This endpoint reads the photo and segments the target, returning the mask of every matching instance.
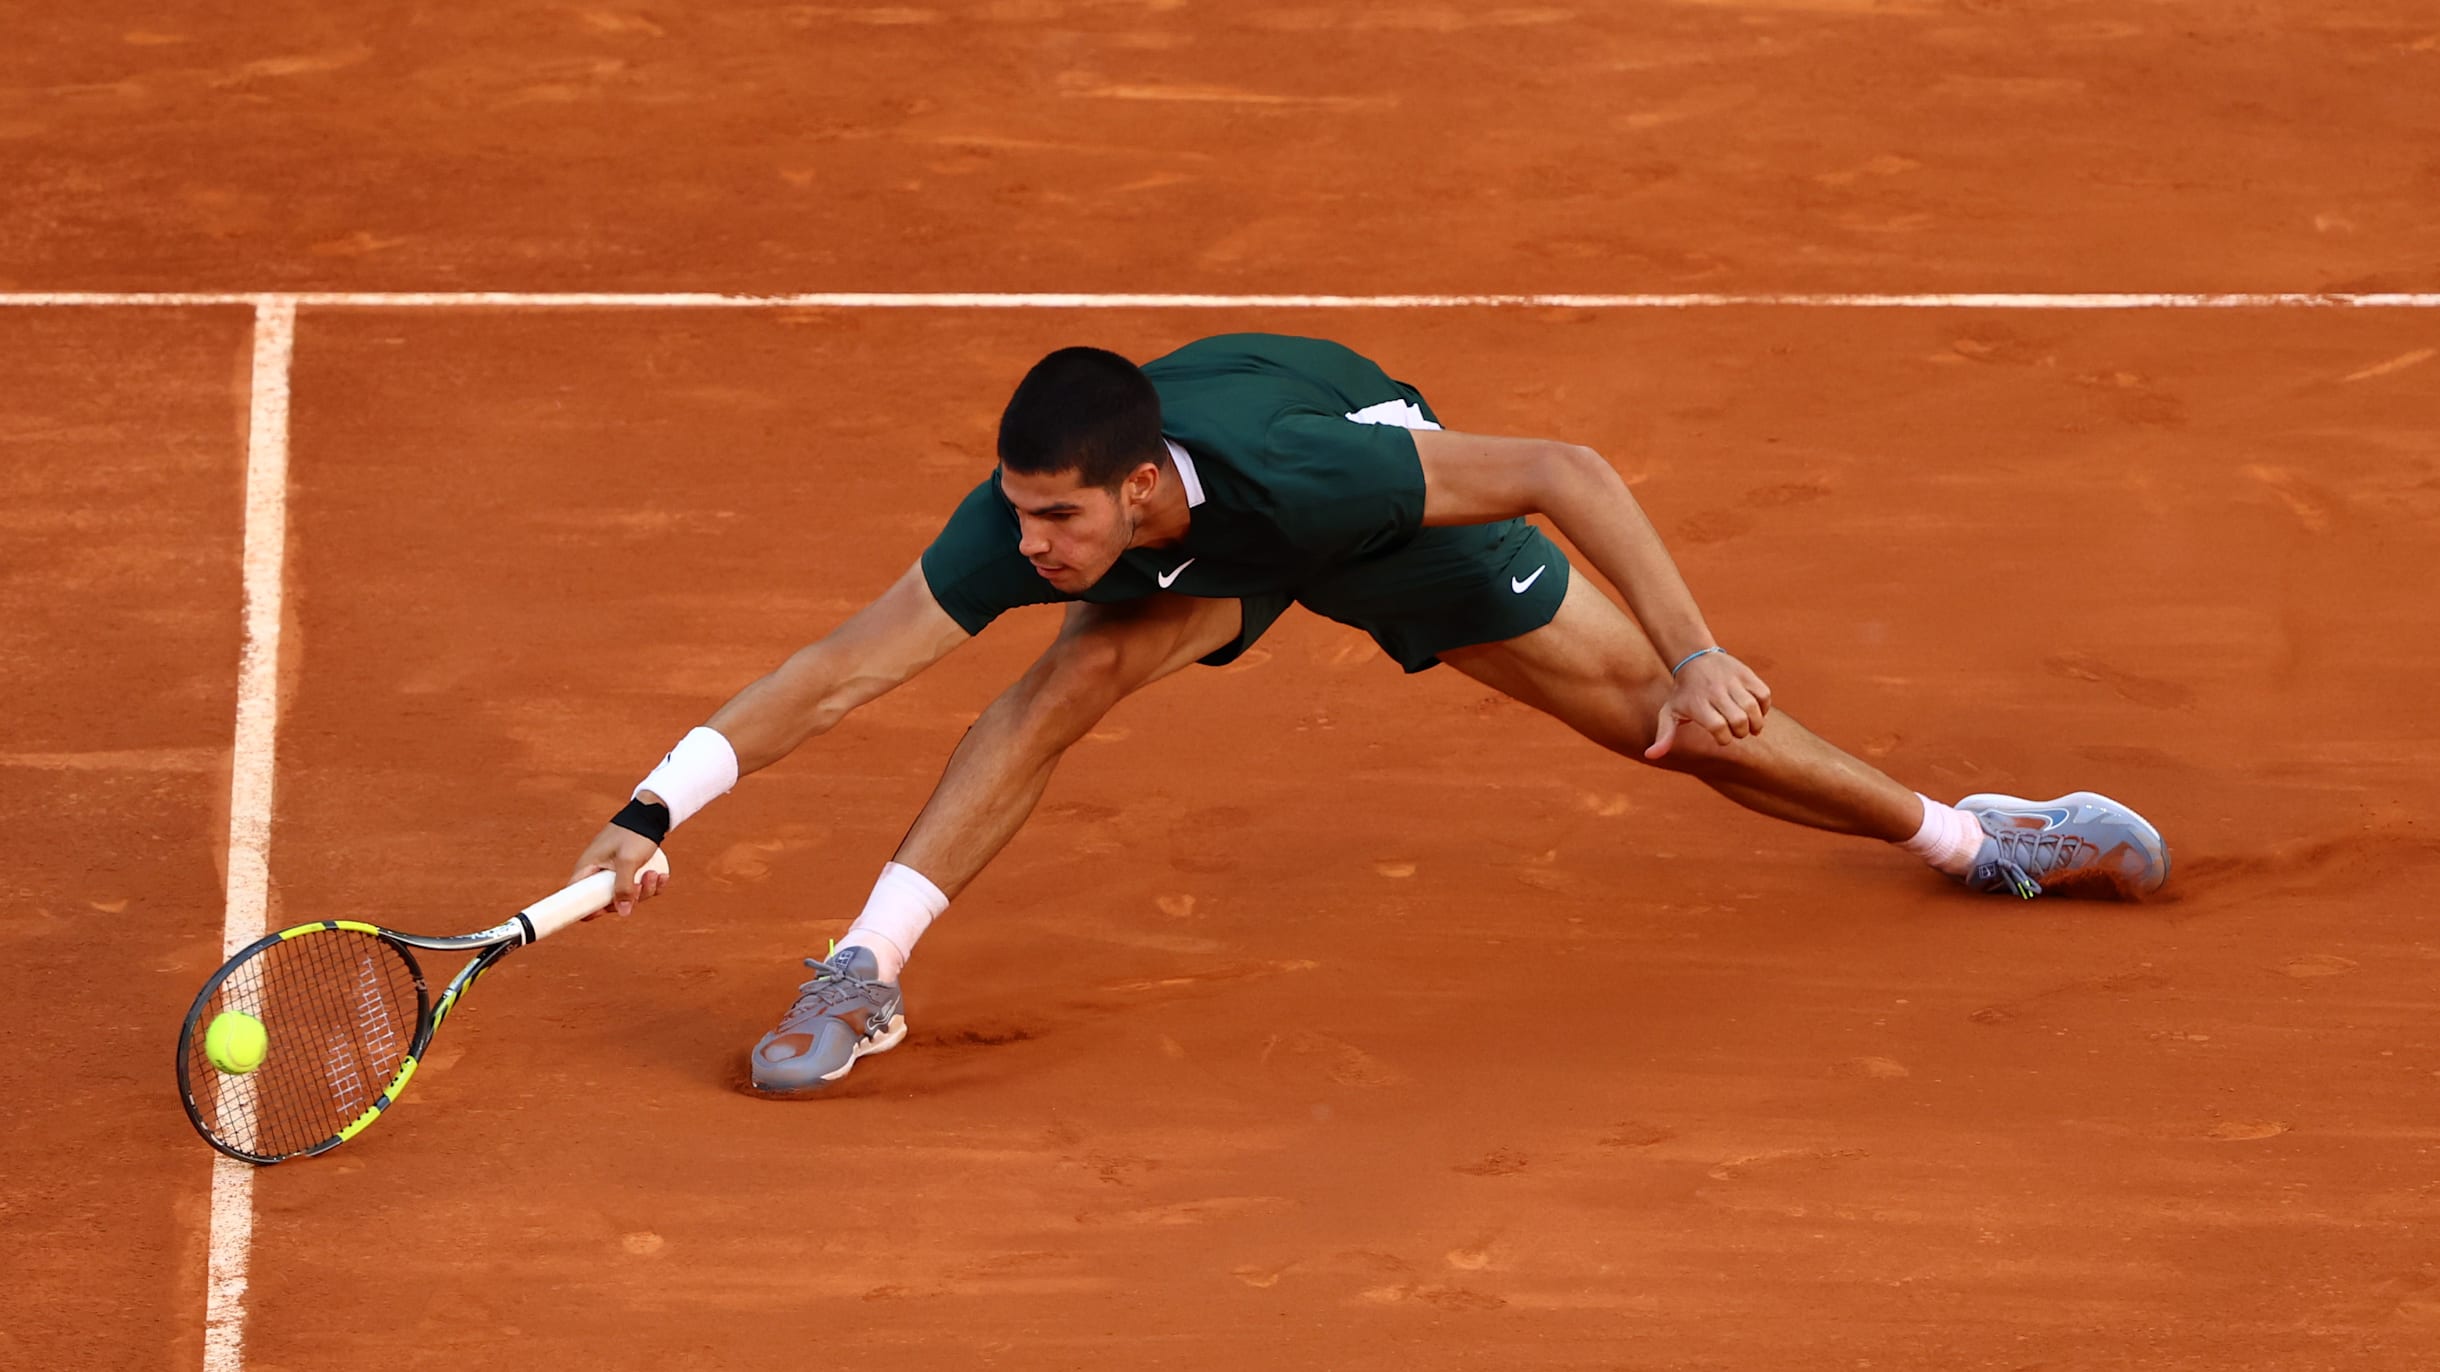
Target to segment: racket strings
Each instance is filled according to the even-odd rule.
[[[245,1153],[276,1159],[328,1141],[375,1104],[414,1046],[426,999],[415,967],[403,950],[381,937],[353,930],[319,929],[266,947],[231,973],[215,991],[199,1023],[226,1011],[243,1011],[263,1023],[269,1045],[261,1065],[248,1074],[223,1074],[204,1057],[200,1033],[191,1049],[190,1072],[204,1125],[222,1141]]]

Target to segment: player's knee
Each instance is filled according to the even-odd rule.
[[[1752,749],[1721,745],[1706,729],[1681,722],[1675,727],[1670,750],[1658,759],[1644,758],[1639,748],[1637,759],[1657,768],[1703,779],[1736,779],[1751,770]],[[1645,725],[1643,747],[1649,747],[1655,734],[1659,705],[1656,701],[1652,717]]]
[[[1660,703],[1657,699],[1646,709],[1639,702],[1631,699],[1598,719],[1576,721],[1580,732],[1601,746],[1624,757],[1643,762],[1644,751],[1653,743],[1656,718]]]
[[[1061,690],[1068,693],[1093,693],[1116,690],[1120,687],[1126,660],[1124,647],[1115,634],[1088,632],[1061,636],[1046,653],[1050,679]]]
[[[1039,720],[1068,722],[1080,726],[1089,725],[1125,694],[1126,655],[1123,646],[1108,634],[1085,633],[1061,636],[1027,677],[1026,705],[1028,714]]]
[[[1615,723],[1616,741],[1611,744],[1612,749],[1638,761],[1667,770],[1685,770],[1685,760],[1676,748],[1658,760],[1646,758],[1645,752],[1656,741],[1659,716],[1671,693],[1665,679],[1641,682],[1620,694],[1625,703],[1623,714]]]

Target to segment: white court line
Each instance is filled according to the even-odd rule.
[[[294,344],[295,304],[268,299],[257,304],[246,476],[243,557],[244,625],[233,752],[223,958],[264,935],[268,921],[268,856],[273,798],[285,538],[291,366]],[[239,1372],[243,1364],[244,1300],[247,1290],[253,1215],[253,1166],[215,1154],[208,1253],[204,1372]]]
[[[223,307],[230,306],[389,309],[750,309],[783,308],[883,309],[1318,309],[1572,308],[1593,309],[1822,308],[1884,309],[2091,310],[2318,308],[2440,308],[2440,293],[1945,293],[1899,294],[1454,294],[1426,295],[1069,293],[803,293],[799,294],[411,292],[180,293],[0,292],[0,307]]]

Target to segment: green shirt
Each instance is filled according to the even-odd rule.
[[[1409,425],[1433,419],[1420,393],[1345,346],[1317,339],[1239,333],[1200,340],[1143,366],[1161,402],[1162,424],[1190,504],[1188,531],[1179,543],[1158,549],[1130,549],[1096,584],[1073,596],[1053,588],[1018,551],[1019,525],[994,472],[965,497],[921,560],[928,586],[943,609],[971,635],[1016,606],[1072,600],[1111,602],[1167,592],[1225,599],[1295,590],[1323,572],[1383,556],[1405,545],[1421,526],[1425,488]]]

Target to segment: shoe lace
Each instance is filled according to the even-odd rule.
[[[2039,878],[2081,864],[2093,846],[2074,836],[2056,831],[2001,829],[1991,835],[1998,850],[1992,865],[2012,892],[2028,900],[2043,893]]]
[[[875,999],[870,992],[880,983],[858,976],[836,963],[809,957],[803,963],[814,972],[814,976],[799,986],[799,997],[788,1018],[794,1020],[810,1009],[838,1004],[856,998]]]

